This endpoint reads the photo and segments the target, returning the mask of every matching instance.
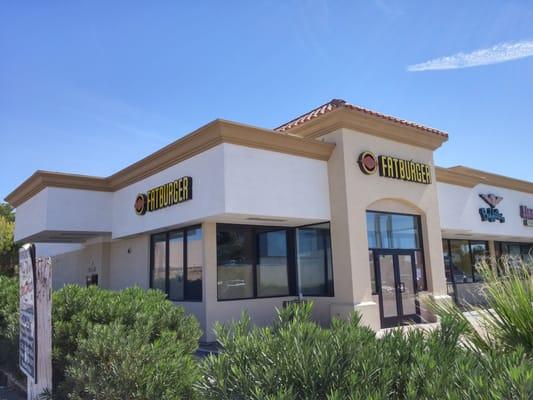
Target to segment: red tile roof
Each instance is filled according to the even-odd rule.
[[[334,99],[329,102],[322,105],[317,108],[294,119],[274,129],[279,132],[284,132],[301,125],[337,109],[344,108],[361,112],[387,120],[425,131],[431,133],[437,134],[445,137],[449,137],[447,133],[436,129],[398,118],[367,109],[359,106],[348,103],[344,100],[340,99]]]

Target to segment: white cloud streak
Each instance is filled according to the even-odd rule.
[[[415,72],[433,70],[443,70],[465,68],[493,64],[500,63],[523,58],[533,56],[533,40],[527,40],[525,41],[500,43],[489,48],[476,50],[470,53],[464,53],[462,52],[449,56],[438,58],[421,63],[408,66],[407,70],[411,72]]]

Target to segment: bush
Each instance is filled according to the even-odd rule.
[[[150,399],[173,400],[193,398],[192,385],[199,378],[195,360],[184,342],[176,339],[176,334],[167,330],[152,342],[151,338],[153,331],[129,330],[123,325],[113,323],[109,325],[96,325],[89,330],[87,338],[80,340],[75,355],[71,357],[67,371],[67,381],[71,382],[72,389],[68,397],[73,400],[90,399],[120,400],[127,399]]]
[[[19,321],[19,295],[18,279],[5,277],[0,275],[0,365],[17,373],[18,355],[18,343]]]
[[[180,394],[180,387],[187,386],[190,379],[195,376],[195,370],[190,368],[190,357],[196,350],[201,333],[197,321],[191,316],[186,316],[182,307],[177,307],[167,300],[162,292],[155,290],[143,290],[139,288],[131,288],[118,292],[112,292],[93,287],[86,288],[70,285],[55,293],[53,299],[53,359],[55,392],[61,397],[74,392],[78,398],[140,398],[174,398],[162,397],[154,393],[165,393],[175,387]],[[168,384],[167,377],[156,377],[158,369],[163,369],[164,365],[156,359],[160,356],[168,362],[169,368],[188,368],[169,373],[174,378],[180,377],[169,386],[158,388],[154,385],[148,385],[148,375],[156,382],[163,380]],[[97,389],[118,397],[94,397]],[[139,386],[130,387],[126,389],[126,385],[118,385],[119,381],[131,383],[139,379]],[[170,357],[178,357],[174,362],[169,362]],[[144,380],[140,379],[142,374],[148,374]],[[111,372],[111,365],[118,368]],[[113,333],[121,336],[113,338]]]
[[[480,263],[476,267],[482,274],[484,283],[482,289],[488,305],[483,309],[466,305],[466,309],[477,313],[481,330],[477,330],[471,319],[467,319],[461,310],[453,304],[431,304],[435,311],[442,316],[448,316],[464,326],[465,342],[473,351],[488,352],[512,352],[520,346],[529,358],[533,361],[533,262],[527,263],[520,260],[504,258],[499,262],[500,268],[499,273],[495,271],[486,263]]]
[[[196,387],[202,397],[208,399],[330,399],[394,399],[465,398],[476,399],[527,398],[533,394],[533,365],[522,349],[506,355],[482,357],[458,344],[464,326],[444,317],[441,329],[430,332],[412,330],[407,333],[395,331],[377,339],[371,330],[360,325],[360,318],[355,314],[350,321],[334,320],[330,329],[325,329],[311,321],[311,305],[289,307],[279,312],[278,320],[274,326],[263,328],[251,327],[249,318],[245,315],[240,322],[228,328],[217,326],[216,330],[224,351],[218,356],[210,356],[202,364],[203,377]]]

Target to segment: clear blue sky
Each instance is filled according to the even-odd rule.
[[[272,128],[335,97],[366,107],[448,131],[451,140],[436,152],[436,163],[441,166],[464,165],[533,181],[533,57],[526,57],[533,46],[533,4],[529,1],[280,1],[214,1],[210,2],[148,1],[4,1],[0,3],[0,193],[1,199],[37,169],[107,176],[217,117]],[[464,61],[489,64],[467,68],[409,71],[407,67],[448,56],[452,58],[421,65],[456,65]],[[490,58],[499,58],[497,45],[522,42],[517,59],[490,65]]]

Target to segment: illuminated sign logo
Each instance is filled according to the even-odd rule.
[[[426,164],[415,162],[411,160],[406,160],[384,155],[376,156],[372,153],[367,151],[360,154],[358,161],[359,166],[362,172],[368,175],[373,174],[378,171],[380,176],[395,179],[424,184],[431,184],[432,180],[431,173],[431,167]]]
[[[524,226],[526,226],[533,227],[533,209],[526,206],[521,205],[520,208],[520,216],[523,220]]]
[[[135,200],[134,205],[135,212],[139,215],[143,215],[147,212],[151,212],[177,204],[192,199],[192,177],[182,177],[180,178],[168,183],[149,190],[145,193],[138,194]]]
[[[362,172],[368,175],[373,174],[377,171],[378,167],[378,163],[376,158],[374,154],[370,152],[363,152],[359,157],[358,161],[360,168]]]
[[[488,208],[479,208],[479,211],[482,221],[494,222],[498,220],[501,224],[505,222],[505,218],[502,214],[496,207],[503,199],[503,197],[497,196],[493,194],[479,194],[479,197],[485,201],[490,207]]]
[[[135,201],[134,206],[135,210],[138,215],[143,215],[146,213],[147,199],[147,195],[145,194],[138,194]]]

